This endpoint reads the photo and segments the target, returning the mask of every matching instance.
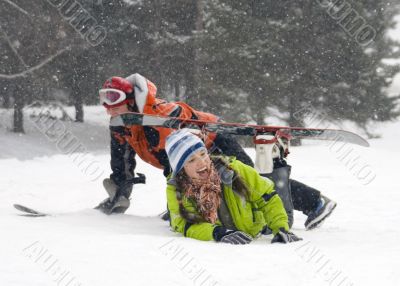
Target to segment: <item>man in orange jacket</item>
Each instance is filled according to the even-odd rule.
[[[130,127],[110,127],[111,139],[111,165],[112,173],[109,178],[104,180],[103,184],[109,195],[97,208],[108,214],[125,212],[129,206],[132,187],[135,182],[136,153],[144,161],[156,167],[164,170],[164,175],[168,176],[171,170],[165,148],[166,137],[175,130],[169,128],[134,125]],[[212,114],[199,111],[182,102],[168,102],[156,97],[157,88],[151,81],[138,74],[133,74],[126,78],[114,77],[107,80],[99,92],[100,100],[111,117],[128,112],[136,112],[174,117],[212,121],[218,121],[218,117]],[[305,226],[309,229],[316,227],[335,209],[336,203],[321,195],[319,191],[290,178],[289,182],[293,208],[299,210],[308,216]],[[253,167],[254,163],[232,136],[210,133],[204,140],[208,150],[212,145],[213,152],[221,153],[230,156],[234,156],[240,161]]]

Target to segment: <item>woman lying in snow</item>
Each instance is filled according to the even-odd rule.
[[[234,244],[248,244],[259,234],[268,228],[272,230],[274,236],[271,243],[277,242],[286,243],[297,241],[302,239],[289,231],[288,218],[281,200],[274,190],[273,182],[260,176],[255,169],[231,157],[210,157],[202,140],[184,128],[169,135],[166,142],[166,150],[173,172],[168,182],[167,189],[167,199],[171,225],[174,231],[181,233],[185,236],[201,240],[212,240]]]

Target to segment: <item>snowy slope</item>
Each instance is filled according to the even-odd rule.
[[[148,184],[135,187],[131,206],[126,215],[106,216],[92,209],[106,194],[101,185],[102,177],[94,176],[75,161],[76,155],[65,155],[27,120],[26,127],[27,135],[17,136],[6,131],[10,115],[1,110],[0,144],[0,285],[211,285],[399,285],[400,230],[399,185],[397,180],[399,153],[397,146],[400,139],[400,121],[383,125],[378,129],[384,138],[371,140],[371,148],[322,144],[292,148],[289,160],[293,167],[293,177],[322,190],[324,194],[339,202],[336,211],[319,230],[306,232],[303,226],[306,216],[296,211],[294,232],[305,239],[301,242],[287,245],[270,245],[271,237],[263,237],[246,246],[232,246],[183,238],[169,230],[168,224],[155,216],[165,209],[165,181],[160,171],[139,161],[137,169],[147,175]],[[88,124],[69,123],[65,126],[81,141],[88,153],[86,162],[94,162],[103,168],[104,176],[109,173],[109,166],[107,121],[97,106],[85,109]],[[19,203],[56,214],[50,217],[32,218],[22,216],[12,207],[12,203]],[[254,156],[254,150],[248,149],[249,155]]]

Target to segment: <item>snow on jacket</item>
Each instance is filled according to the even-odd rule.
[[[219,168],[219,172],[223,186],[222,192],[232,220],[237,230],[244,231],[255,238],[267,225],[275,235],[281,227],[289,231],[288,218],[280,198],[274,191],[274,184],[271,180],[261,177],[254,168],[244,164],[233,157],[229,157],[228,168],[225,167]],[[188,222],[180,215],[178,200],[176,194],[176,183],[174,177],[168,181],[167,190],[167,199],[171,220],[171,226],[174,231],[181,233],[187,237],[206,241],[213,240],[213,231],[215,227],[222,224],[220,220],[213,224],[206,222],[192,224]],[[245,199],[232,189],[232,180],[235,172],[241,178],[249,189],[250,195],[248,199]],[[186,210],[190,213],[198,214],[195,203],[191,200],[183,196],[182,203]]]

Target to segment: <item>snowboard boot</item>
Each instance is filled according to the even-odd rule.
[[[256,153],[255,168],[261,176],[268,178],[274,182],[275,186],[275,190],[281,199],[287,214],[289,227],[291,227],[293,223],[293,208],[294,208],[292,200],[290,182],[290,176],[291,168],[284,159],[285,153],[288,149],[288,143],[282,138],[271,135],[259,135],[255,137]]]
[[[294,212],[289,181],[291,167],[288,165],[285,166],[275,167],[272,173],[266,174],[259,174],[262,176],[268,178],[274,182],[275,186],[275,190],[281,199],[283,203],[285,209],[288,216],[288,222],[290,229],[292,225],[294,218]]]
[[[308,214],[308,217],[305,223],[306,230],[311,230],[321,226],[325,219],[332,213],[335,208],[337,204],[337,203],[322,195],[321,196],[320,200],[316,208]]]
[[[124,213],[129,208],[130,204],[129,197],[132,191],[132,185],[128,185],[120,192],[118,187],[111,179],[107,178],[103,180],[103,185],[109,196],[109,197],[102,201],[95,209],[97,209],[108,215],[114,213]]]
[[[108,215],[109,215],[113,213],[119,214],[117,213],[125,213],[125,211],[129,208],[130,204],[130,200],[124,196],[120,196],[113,199],[115,200],[110,200],[110,198],[105,199],[105,200],[98,205],[98,206],[94,208],[97,209]]]

